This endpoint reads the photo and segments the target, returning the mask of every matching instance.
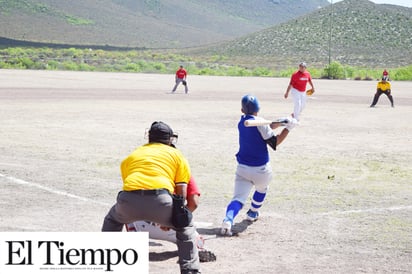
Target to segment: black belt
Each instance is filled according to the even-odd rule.
[[[155,189],[151,190],[135,190],[130,192],[135,193],[139,195],[145,196],[149,196],[165,194],[169,194],[169,191],[166,189]]]

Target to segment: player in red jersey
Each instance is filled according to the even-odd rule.
[[[284,98],[287,99],[290,91],[292,91],[292,95],[294,102],[294,109],[292,115],[292,117],[299,121],[300,115],[304,108],[306,104],[306,87],[308,82],[311,86],[314,93],[315,90],[310,73],[306,69],[307,66],[305,62],[301,62],[299,65],[299,70],[293,73],[291,77],[290,82],[284,95]]]
[[[187,71],[183,68],[182,64],[176,72],[175,77],[175,85],[172,90],[172,92],[173,94],[176,90],[179,84],[181,83],[184,85],[185,89],[185,93],[187,94],[188,92],[188,88],[186,79],[187,77]]]

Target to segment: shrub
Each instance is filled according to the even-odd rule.
[[[273,74],[271,70],[267,68],[259,67],[255,68],[252,72],[252,75],[255,76],[273,76]]]
[[[57,70],[59,67],[59,62],[58,62],[54,60],[49,60],[51,61],[48,61],[46,68],[50,70]]]
[[[343,67],[339,62],[335,61],[325,67],[323,76],[326,78],[333,79],[345,79],[345,72]]]
[[[124,66],[124,70],[130,72],[140,72],[140,66],[138,64],[134,63],[128,63]]]
[[[284,70],[279,73],[280,78],[281,77],[285,77],[287,78],[291,76],[296,70],[297,69],[287,69],[289,70]]]
[[[199,76],[200,75],[213,75],[213,70],[212,70],[209,68],[204,68],[198,71]]]
[[[162,63],[156,62],[158,63],[153,63],[153,65],[154,69],[158,72],[162,72],[166,71],[166,66]]]
[[[27,57],[17,58],[18,62],[22,65],[20,66],[26,69],[30,69],[34,68],[34,64],[36,64],[29,58]]]
[[[78,69],[81,71],[94,71],[95,69],[95,67],[87,64],[85,63],[81,63],[78,65]]]
[[[412,78],[412,66],[410,66],[408,67],[396,69],[393,73],[390,74],[390,78],[391,78],[394,80],[411,80]]]
[[[69,70],[74,71],[78,70],[78,65],[75,63],[70,61],[66,61],[62,63],[62,66],[63,70]]]

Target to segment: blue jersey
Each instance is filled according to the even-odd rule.
[[[239,150],[236,156],[238,163],[250,166],[261,166],[266,164],[269,160],[269,155],[266,140],[275,135],[269,125],[254,127],[244,127],[244,121],[251,119],[256,119],[257,117],[250,115],[243,115],[240,120],[238,124],[239,138]]]

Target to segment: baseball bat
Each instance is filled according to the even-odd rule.
[[[272,123],[288,123],[288,120],[286,119],[281,119],[274,121],[262,119],[258,119],[260,120],[245,120],[244,125],[247,127],[254,127],[264,125],[268,125]]]

